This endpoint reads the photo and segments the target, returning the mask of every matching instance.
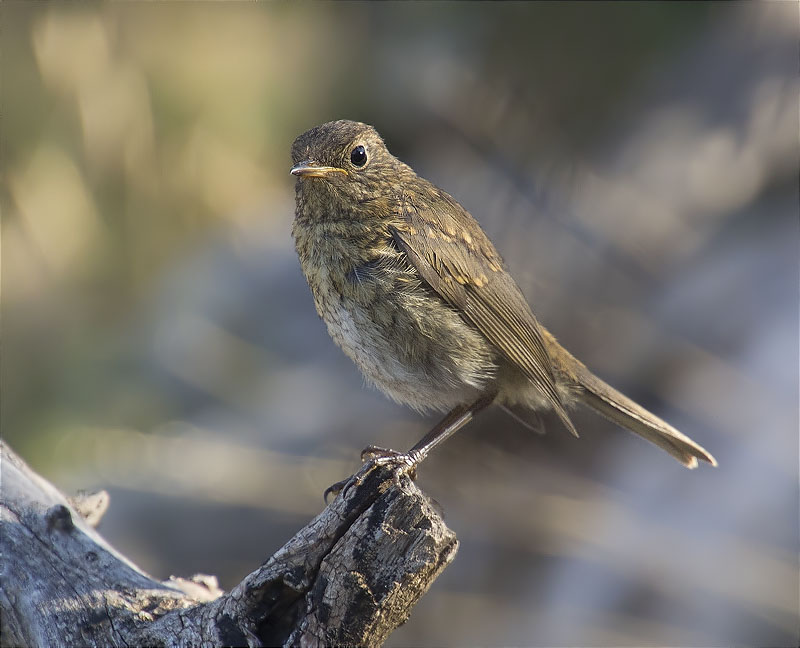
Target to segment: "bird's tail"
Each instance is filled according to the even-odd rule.
[[[713,456],[700,445],[595,376],[579,362],[573,369],[581,389],[579,398],[582,402],[606,418],[637,434],[665,450],[689,469],[698,467],[698,458],[716,467],[717,463]]]

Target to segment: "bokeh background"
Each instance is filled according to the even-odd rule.
[[[538,437],[499,410],[486,413],[432,456],[420,471],[419,484],[440,504],[461,542],[460,553],[388,645],[573,646],[793,646],[798,644],[798,12],[797,3],[292,4],[53,4],[2,2],[2,434],[25,459],[64,490],[107,488],[113,503],[99,530],[155,577],[211,572],[230,588],[322,509],[322,489],[354,471],[363,445],[408,448],[433,423],[363,387],[359,374],[328,338],[298,267],[290,234],[294,206],[289,151],[294,136],[323,121],[348,117],[375,124],[393,152],[466,205],[492,236],[543,323],[596,372],[712,450],[721,465],[688,472],[665,454],[588,413],[575,415],[583,437],[577,442],[552,420]]]

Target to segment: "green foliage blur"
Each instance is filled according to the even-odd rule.
[[[280,201],[285,213],[266,214],[276,236],[286,236],[286,220],[291,216],[285,171],[290,134],[309,121],[312,107],[326,98],[326,84],[296,84],[285,58],[302,32],[314,47],[297,49],[295,56],[307,61],[323,55],[328,43],[313,38],[314,25],[333,9],[324,7],[295,12],[281,6],[245,8],[126,5],[48,7],[4,4],[4,56],[3,209],[4,404],[1,418],[5,435],[16,444],[35,446],[36,440],[74,425],[151,427],[166,414],[156,390],[125,377],[126,340],[120,335],[169,266],[220,227],[240,227],[261,204]]]

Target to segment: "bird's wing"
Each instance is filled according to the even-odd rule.
[[[389,228],[393,239],[428,284],[447,302],[459,310],[503,355],[526,375],[547,399],[571,433],[578,436],[569,418],[557,390],[550,359],[543,342],[540,326],[516,283],[504,269],[502,260],[489,239],[466,210],[446,193],[431,186],[429,195],[404,196],[400,202],[398,220]]]

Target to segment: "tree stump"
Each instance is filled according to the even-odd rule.
[[[1,646],[217,646],[221,645],[274,646],[380,645],[409,615],[412,608],[456,554],[458,541],[425,496],[402,469],[366,463],[347,483],[339,495],[288,543],[226,594],[220,590],[214,577],[200,575],[187,579],[155,580],[111,547],[83,517],[98,520],[109,500],[101,494],[71,501],[33,471],[1,440],[0,536],[2,540],[2,577],[0,598]]]

